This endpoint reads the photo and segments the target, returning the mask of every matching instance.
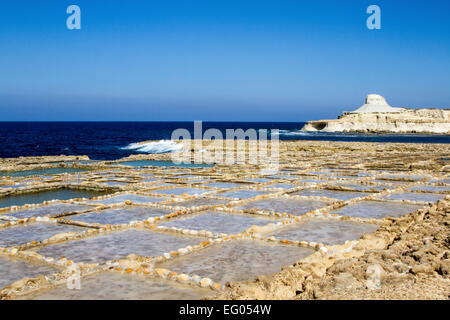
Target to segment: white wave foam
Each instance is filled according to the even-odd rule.
[[[157,142],[134,143],[132,143],[127,146],[122,148],[128,150],[134,150],[147,153],[164,153],[180,151],[184,145],[181,143],[177,143],[173,141],[169,140],[161,140]]]
[[[281,132],[280,130],[280,135],[285,136],[306,136],[311,135],[311,132],[299,131],[290,131],[284,130],[284,132]]]

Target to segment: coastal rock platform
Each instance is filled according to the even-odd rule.
[[[256,164],[240,163],[232,165],[216,164],[173,166],[170,154],[139,154],[114,161],[92,161],[85,157],[60,156],[52,157],[0,159],[0,274],[4,275],[0,290],[0,299],[159,299],[163,298],[252,299],[405,298],[421,299],[434,298],[447,299],[450,286],[449,252],[450,167],[445,159],[450,158],[450,146],[443,144],[408,144],[304,141],[280,141],[279,172],[266,173]],[[73,291],[68,286],[78,282],[82,289]],[[21,265],[12,274],[9,270],[13,264]],[[139,294],[131,295],[127,288],[135,288]],[[123,291],[114,286],[116,282],[123,286]],[[98,287],[101,281],[103,290],[89,289]],[[205,142],[201,147],[207,149],[211,146]]]
[[[450,109],[444,109],[430,108],[418,109],[392,108],[386,103],[383,97],[376,95],[369,95],[366,99],[366,104],[360,108],[352,112],[344,112],[338,119],[330,120],[308,121],[302,129],[303,131],[340,132],[377,133],[401,133],[406,134],[410,133],[431,134],[450,134]],[[375,100],[372,103],[371,99]]]

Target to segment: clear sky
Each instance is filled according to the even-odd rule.
[[[395,107],[450,107],[450,1],[370,0],[251,1],[247,0],[149,0],[145,1],[57,0],[0,0],[0,120],[147,120],[301,121],[335,117],[343,111],[359,108],[367,93],[380,93]],[[81,30],[68,30],[66,26],[66,7],[76,3],[81,9]],[[366,9],[371,3],[381,7],[381,30],[368,30]]]

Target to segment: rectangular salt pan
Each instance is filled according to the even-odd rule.
[[[268,185],[264,187],[270,189],[276,188],[279,189],[290,189],[294,188],[299,186],[298,185],[288,184],[280,183],[276,183],[278,184]]]
[[[388,179],[386,180],[393,179],[398,179],[415,180],[421,180],[425,178],[421,176],[407,175],[384,175],[379,178],[381,179]]]
[[[86,277],[81,279],[81,288],[77,290],[68,289],[66,285],[61,285],[46,291],[38,292],[28,296],[22,297],[22,299],[33,300],[197,300],[212,294],[211,290],[178,283],[174,281],[148,277],[140,275],[132,275],[109,272],[104,272],[96,275]]]
[[[258,183],[271,181],[271,179],[263,178],[255,178],[247,180],[249,181],[256,182]]]
[[[60,200],[67,200],[77,198],[91,197],[108,194],[105,192],[99,192],[65,188],[61,188],[61,189],[45,191],[37,192],[32,192],[15,195],[12,195],[4,197],[0,197],[0,208],[4,207],[15,206],[21,206],[27,204],[36,204],[55,199]]]
[[[408,200],[412,201],[429,202],[436,202],[441,199],[445,198],[446,195],[442,194],[426,193],[418,193],[408,192],[406,193],[392,194],[387,197],[387,199],[396,200]]]
[[[157,194],[175,195],[179,196],[184,194],[191,195],[201,194],[209,192],[212,192],[209,190],[193,188],[189,188],[179,187],[181,188],[176,188],[163,190],[159,190],[151,191],[152,193]]]
[[[290,194],[290,195],[311,196],[315,196],[331,198],[341,200],[348,200],[353,198],[362,197],[369,195],[369,193],[362,192],[342,191],[327,190],[319,189],[303,189],[305,190],[300,190]]]
[[[4,176],[17,177],[23,177],[37,175],[49,175],[67,173],[77,173],[91,170],[92,169],[74,168],[70,168],[72,167],[65,168],[58,167],[54,168],[51,168],[37,169],[21,171],[7,172],[0,172],[0,177]]]
[[[345,175],[327,174],[326,174],[323,174],[322,177],[324,177],[333,179],[337,179],[352,180],[360,178],[357,176]]]
[[[62,204],[53,204],[39,207],[31,209],[27,209],[5,213],[7,215],[12,216],[18,219],[28,218],[32,217],[53,216],[58,215],[64,213],[75,212],[88,210],[94,208],[91,206],[75,204]]]
[[[217,194],[217,196],[230,198],[245,199],[251,198],[259,195],[268,194],[271,192],[267,191],[247,190],[239,190],[235,191],[230,191]]]
[[[450,179],[442,179],[438,180],[432,180],[432,182],[439,183],[450,184]]]
[[[189,208],[192,207],[208,205],[221,205],[225,204],[229,202],[229,200],[215,199],[201,197],[190,200],[181,201],[179,202],[175,202],[168,205],[173,206],[177,206]]]
[[[179,178],[185,179],[191,183],[198,183],[202,182],[204,183],[210,181],[209,177],[197,176],[183,176]]]
[[[126,201],[130,201],[136,203],[145,203],[158,202],[162,201],[167,200],[167,199],[155,197],[151,197],[138,195],[134,194],[123,194],[115,196],[105,199],[101,199],[93,201],[86,201],[89,203],[99,203],[107,205],[112,204],[124,203]]]
[[[399,187],[397,186],[404,185],[409,183],[411,183],[406,181],[388,180],[376,179],[371,181],[374,182],[384,184],[388,183],[390,185],[394,185],[394,187]],[[392,188],[392,187],[393,186],[389,187]]]
[[[34,223],[15,226],[3,229],[0,230],[0,247],[7,247],[16,246],[28,243],[34,241],[41,241],[49,238],[57,234],[63,233],[74,232],[81,232],[85,230],[84,228],[73,226],[67,225],[63,225],[52,223],[45,223],[38,222]]]
[[[124,186],[131,183],[132,182],[102,182],[105,184],[109,186]]]
[[[274,179],[283,179],[290,180],[298,178],[296,176],[286,175],[270,175],[272,176],[267,176],[267,178]]]
[[[390,216],[391,217],[398,217],[415,211],[423,207],[419,205],[414,205],[398,203],[387,202],[379,201],[363,201],[353,205],[349,205],[335,211],[331,212],[339,215],[355,217],[368,218],[374,218],[379,219]]]
[[[315,210],[329,205],[329,202],[318,200],[313,200],[291,199],[282,197],[284,198],[279,198],[259,200],[248,203],[243,206],[239,207],[239,209],[253,209],[251,208],[262,210],[279,212],[281,213],[286,212],[295,215],[302,215],[309,211]]]
[[[296,246],[272,245],[256,241],[240,240],[224,242],[176,259],[162,263],[158,267],[166,268],[172,271],[198,275],[202,277],[208,277],[215,281],[223,284],[229,281],[243,281],[251,279],[259,275],[268,275],[276,272],[280,272],[282,267],[290,265],[306,257],[314,252],[313,250]]]
[[[226,182],[212,182],[205,185],[207,187],[224,188],[233,188],[246,186],[247,184],[232,183]]]
[[[127,207],[115,209],[109,209],[102,211],[97,212],[93,212],[67,217],[67,218],[73,221],[79,221],[88,223],[111,224],[118,224],[129,223],[132,221],[140,221],[145,220],[151,217],[160,217],[171,212],[168,210],[154,208],[142,207],[134,207],[130,206],[132,207]]]
[[[8,189],[8,188],[12,189],[16,189],[27,186],[26,184],[20,184],[16,185],[10,185],[0,186],[0,188]]]
[[[441,186],[423,185],[419,185],[421,186],[417,186],[411,187],[407,190],[412,191],[420,191],[437,192],[450,192],[450,187],[446,186]]]
[[[339,183],[335,184],[338,186],[342,186],[348,188],[356,190],[376,190],[381,191],[385,189],[391,189],[395,188],[391,186],[375,185],[368,185],[352,184]]]
[[[314,183],[319,184],[324,183],[328,183],[328,181],[327,180],[311,179],[301,179],[299,180],[298,181],[298,182],[305,183]]]
[[[179,248],[183,248],[189,245],[197,245],[201,241],[197,238],[172,235],[148,231],[126,230],[75,241],[71,241],[45,247],[37,251],[41,255],[57,258],[64,256],[69,259],[79,262],[87,262],[92,263],[124,258],[130,254],[136,254],[144,256],[158,256],[170,251],[178,250]]]
[[[0,256],[0,290],[4,287],[11,284],[16,281],[20,280],[26,277],[31,278],[36,277],[40,275],[47,275],[55,273],[61,271],[54,267],[46,265],[12,258],[8,257],[4,257]]]
[[[157,167],[185,167],[189,168],[194,167],[212,167],[214,166],[209,164],[183,163],[177,164],[173,162],[169,161],[147,160],[138,160],[134,161],[122,162],[118,163],[118,164],[136,167],[152,166]]]
[[[279,239],[284,239],[294,241],[304,241],[320,243],[331,245],[342,244],[347,240],[356,240],[366,233],[372,233],[378,229],[378,225],[356,223],[354,222],[336,221],[314,220],[311,219],[298,224],[287,226],[280,230],[269,234]]]
[[[231,234],[240,233],[254,225],[263,226],[275,221],[273,219],[256,217],[244,215],[220,213],[214,212],[207,212],[192,216],[187,215],[181,218],[163,223],[162,226],[198,230],[205,230],[217,233],[224,233]]]

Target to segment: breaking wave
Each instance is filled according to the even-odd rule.
[[[279,130],[279,135],[282,136],[310,136],[311,134],[311,132],[309,132],[298,130],[293,130],[295,131],[289,130]],[[273,132],[272,134],[274,134]]]
[[[127,146],[122,148],[126,150],[133,150],[141,152],[150,153],[164,153],[180,151],[184,145],[181,143],[177,143],[173,141],[169,140],[161,140],[156,142],[132,143]]]

